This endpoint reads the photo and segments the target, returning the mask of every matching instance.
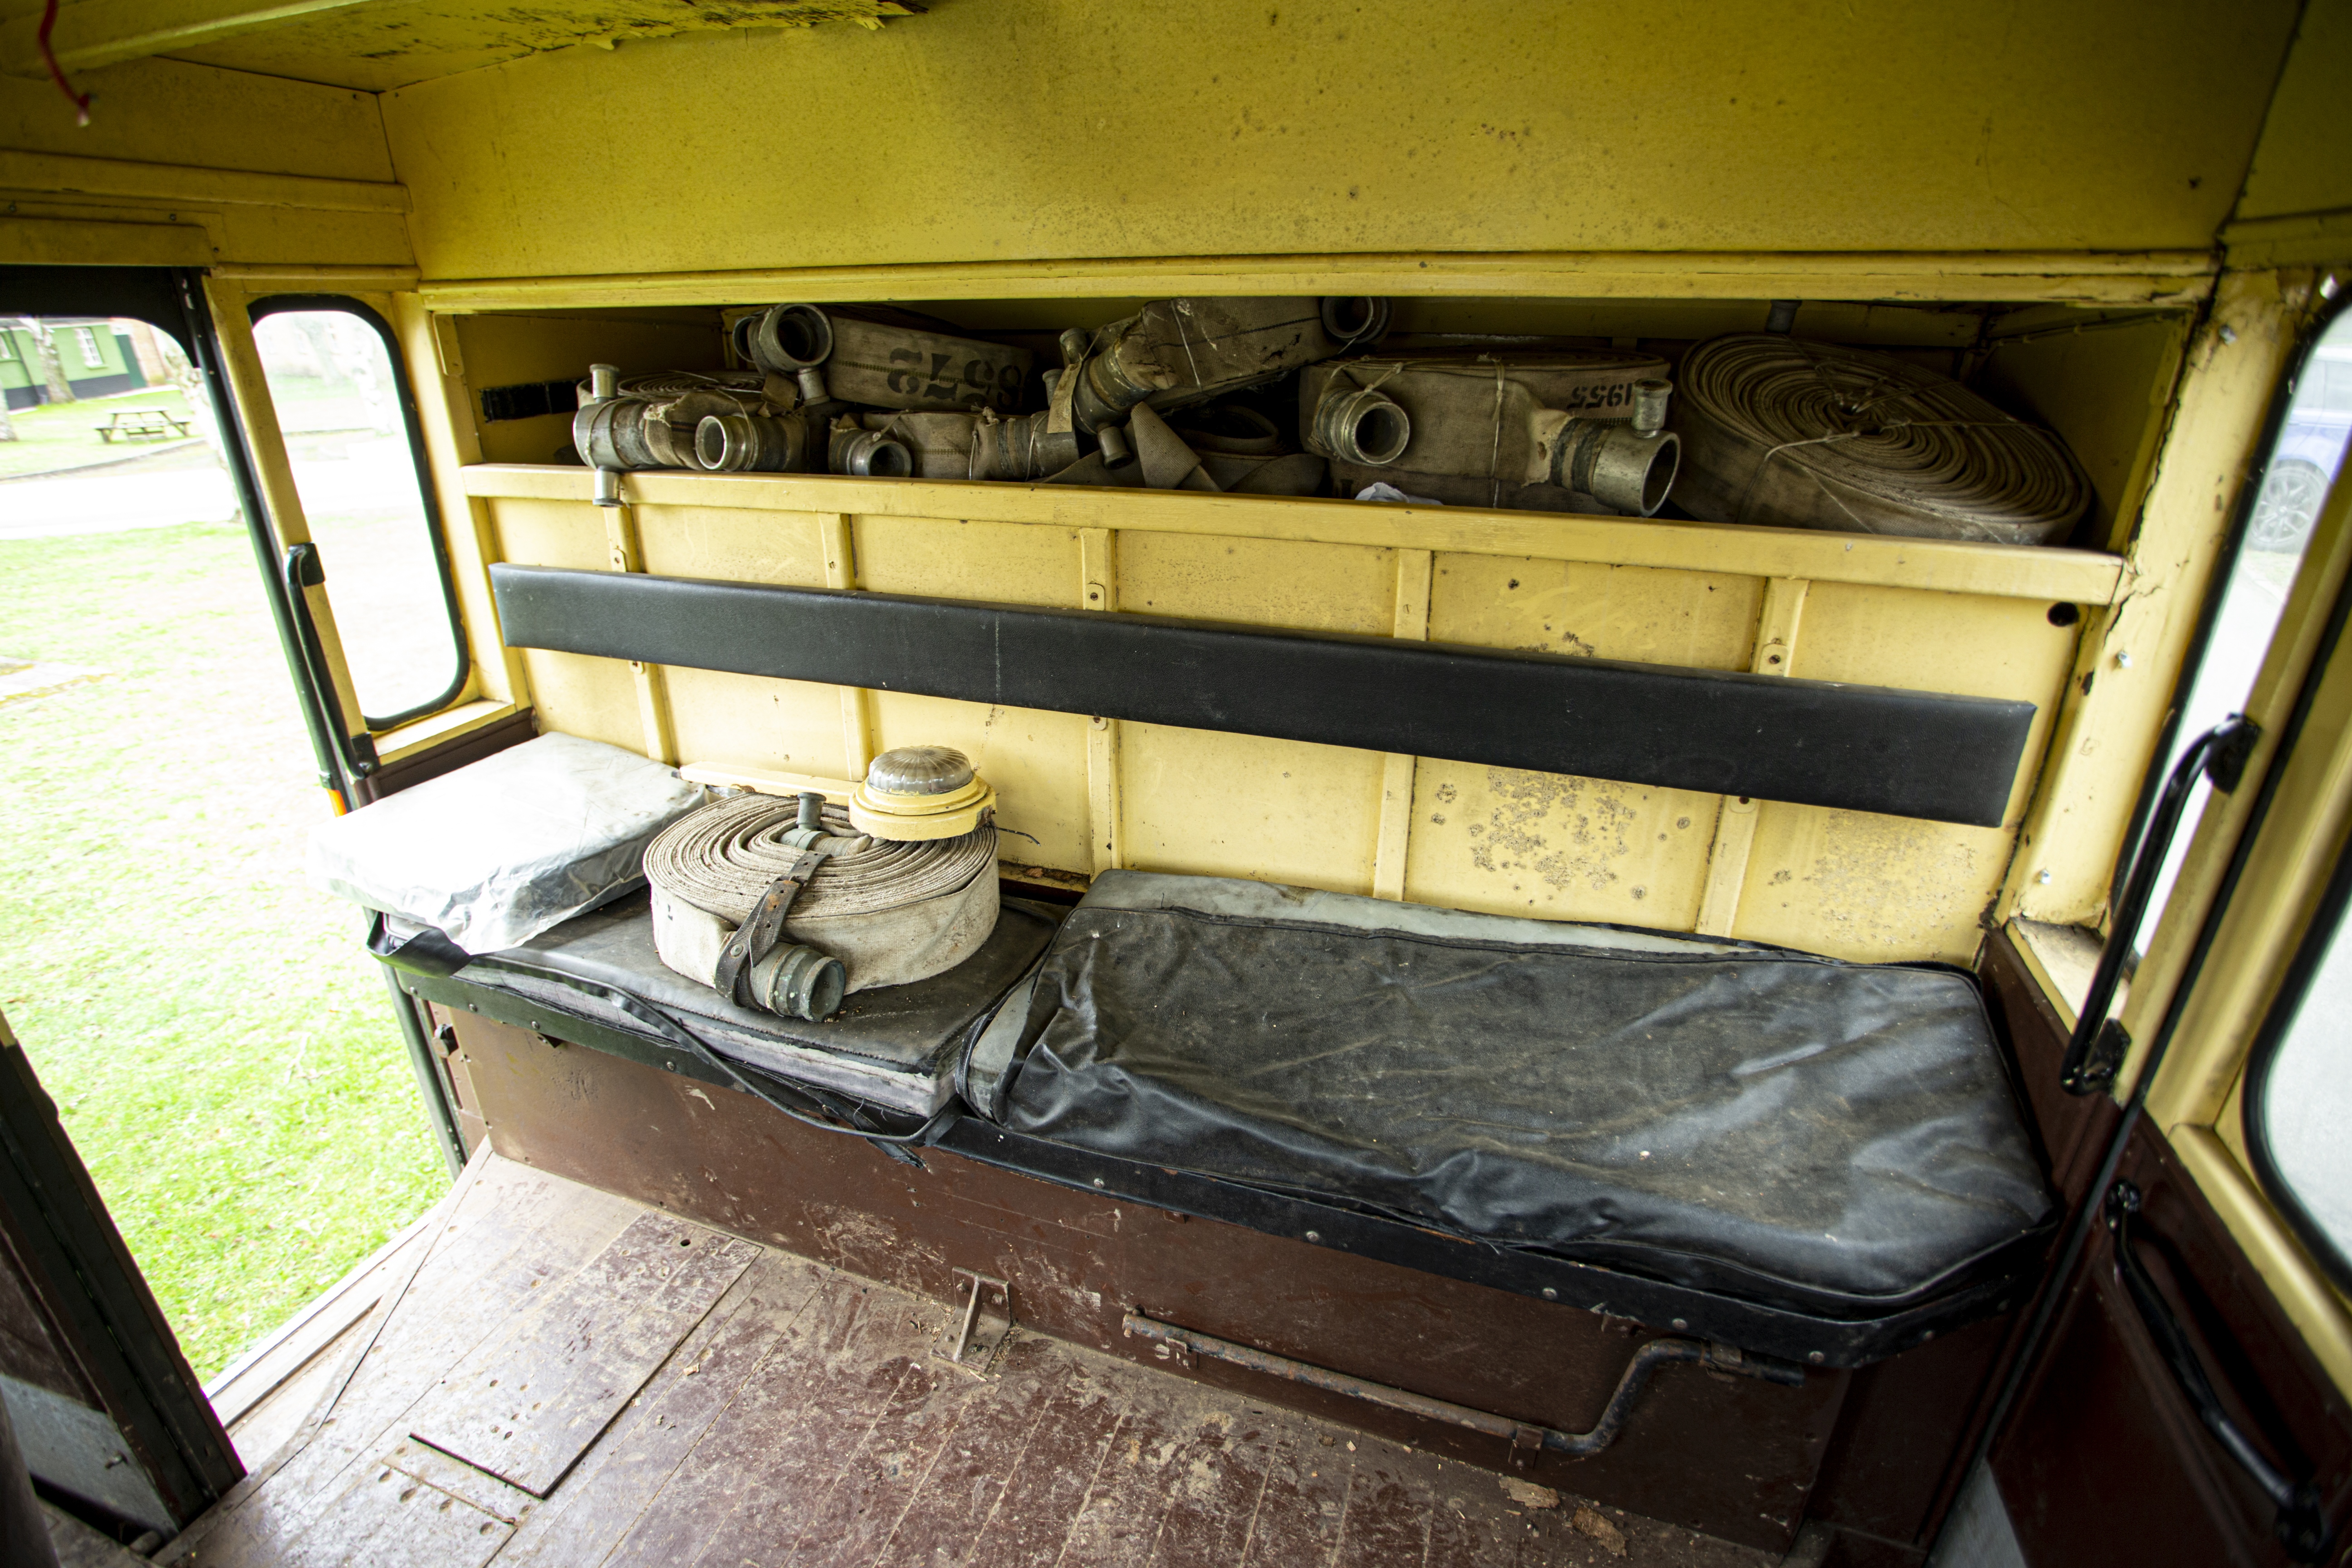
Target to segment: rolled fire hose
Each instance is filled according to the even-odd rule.
[[[999,909],[993,824],[986,822],[955,837],[908,843],[867,837],[837,807],[823,810],[824,853],[789,904],[777,947],[751,964],[733,997],[789,1016],[825,1017],[847,993],[914,982],[943,972],[976,952],[992,931]],[[651,885],[656,949],[670,969],[714,987],[728,942],[769,892],[814,850],[795,843],[801,811],[793,796],[748,795],[704,806],[674,823],[647,846],[643,868]],[[822,970],[829,958],[846,971],[828,981]]]
[[[1674,425],[1684,441],[1683,470],[1674,494],[1678,504],[1703,521],[2032,544],[2061,542],[2090,506],[2092,487],[2056,433],[2011,416],[1951,378],[1887,354],[1768,332],[1714,338],[1693,348],[1682,361]]]

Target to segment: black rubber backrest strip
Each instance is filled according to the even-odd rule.
[[[490,568],[503,634],[510,646],[941,697],[1988,826],[2001,823],[2035,710],[2032,703],[1386,638],[1295,632],[1117,613],[1085,613],[873,594],[499,564]]]

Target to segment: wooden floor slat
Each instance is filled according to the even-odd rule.
[[[543,1499],[753,1260],[759,1247],[669,1215],[642,1214],[572,1277],[541,1291],[529,1311],[453,1368],[409,1416],[410,1436]]]
[[[1017,1331],[984,1379],[933,1357],[948,1309],[740,1238],[711,1238],[749,1263],[652,1328],[634,1323],[629,1301],[657,1317],[663,1285],[596,1262],[622,1235],[685,1227],[659,1212],[491,1158],[327,1422],[276,1470],[241,1488],[160,1562],[205,1568],[334,1568],[363,1563],[443,1568],[1358,1568],[1586,1564],[1768,1568],[1769,1555],[1611,1512],[1628,1542],[1623,1559],[1574,1526],[1575,1498],[1516,1497],[1496,1476],[1090,1351]],[[628,1388],[581,1418],[591,1426],[542,1500],[408,1436],[440,1419],[431,1400],[457,1368],[478,1381],[533,1305],[568,1289],[603,1293],[594,1336],[635,1334]],[[263,1404],[248,1420],[300,1425]],[[318,1384],[305,1375],[270,1397],[299,1396]]]
[[[556,1495],[533,1510],[499,1561],[503,1568],[560,1568],[603,1562],[660,1493],[688,1453],[761,1364],[818,1288],[814,1266],[772,1252],[752,1266],[678,1351],[674,1375],[659,1377],[633,1401]]]

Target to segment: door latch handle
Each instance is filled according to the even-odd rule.
[[[2194,738],[2179,755],[2137,846],[2114,911],[2110,936],[2100,958],[2061,1067],[2061,1084],[2067,1093],[2080,1097],[2105,1088],[2113,1082],[2130,1047],[2130,1037],[2108,1016],[2158,878],[2194,785],[2200,773],[2219,791],[2232,794],[2241,783],[2261,730],[2241,713]]]
[[[2322,1563],[2328,1554],[2330,1537],[2317,1488],[2310,1479],[2293,1480],[2261,1452],[2225,1411],[2193,1347],[2133,1247],[2129,1223],[2142,1205],[2138,1189],[2130,1181],[2119,1181],[2108,1191],[2104,1206],[2118,1270],[2146,1330],[2200,1423],[2274,1505],[2273,1534],[2293,1561],[2304,1563]]]
[[[325,584],[323,565],[315,544],[307,542],[291,546],[285,552],[281,568],[283,585],[299,646],[299,652],[329,717],[329,723],[349,774],[357,779],[375,773],[379,765],[373,736],[364,730],[355,735],[351,733],[348,715],[344,715],[305,590]]]

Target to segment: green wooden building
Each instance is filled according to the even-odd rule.
[[[147,385],[131,342],[108,320],[100,319],[61,318],[50,321],[66,378],[77,399],[101,397]],[[9,410],[29,408],[50,401],[33,332],[20,326],[0,325],[0,391]]]

